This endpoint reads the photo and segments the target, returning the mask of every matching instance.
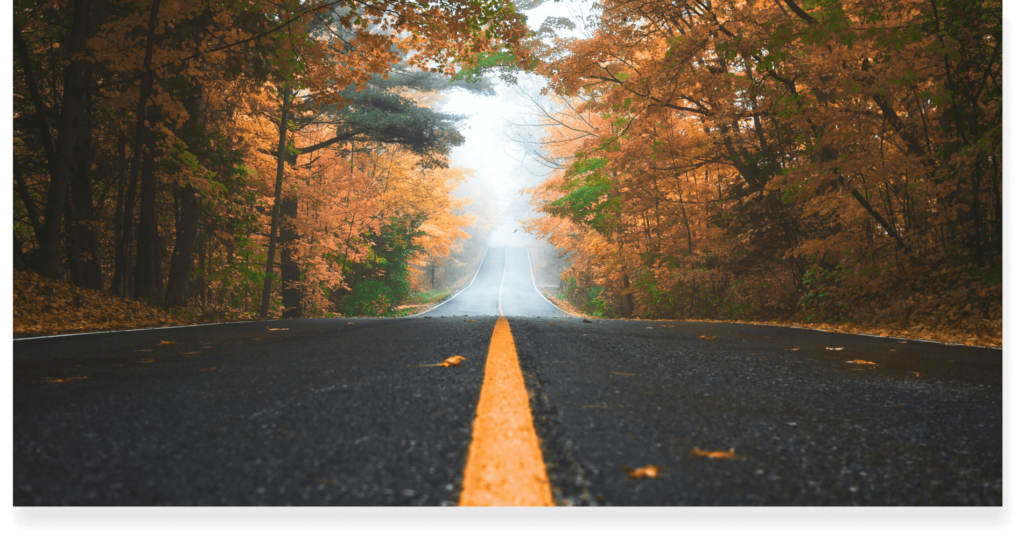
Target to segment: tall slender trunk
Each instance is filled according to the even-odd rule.
[[[301,292],[299,285],[301,278],[301,270],[295,257],[294,243],[299,239],[295,229],[294,222],[297,218],[298,210],[298,198],[293,195],[284,197],[281,207],[282,218],[281,239],[282,248],[281,255],[282,301],[284,308],[282,317],[291,318],[302,317]]]
[[[184,306],[188,304],[188,280],[192,267],[196,236],[198,228],[200,205],[196,191],[191,185],[185,185],[176,188],[177,198],[180,204],[180,210],[176,224],[175,244],[171,259],[165,300],[169,306]],[[194,134],[200,138],[203,131],[203,89],[201,85],[194,85],[193,94],[188,106],[189,119],[186,123],[185,134]],[[200,153],[199,148],[195,148],[194,153]]]
[[[118,169],[116,193],[114,225],[114,272],[110,286],[110,290],[119,295],[125,295],[124,279],[126,263],[126,243],[124,239],[126,229],[124,224],[125,220],[127,172],[126,165],[127,157],[125,148],[127,141],[122,138],[117,141],[118,161]]]
[[[103,286],[102,264],[97,233],[93,224],[94,215],[92,185],[92,122],[93,111],[91,94],[87,93],[83,100],[83,108],[80,115],[74,152],[76,158],[70,191],[72,228],[74,232],[74,242],[72,246],[79,264],[79,280],[76,285],[88,288],[101,290]],[[88,85],[92,80],[92,68],[87,66],[84,70],[83,81]]]
[[[288,114],[292,99],[292,94],[290,90],[282,88],[283,96],[281,114],[279,125],[279,142],[277,150],[277,166],[275,182],[275,190],[274,203],[272,211],[270,235],[268,243],[268,251],[260,311],[260,317],[264,319],[268,318],[270,299],[272,289],[277,243],[277,236],[281,214],[281,199],[285,162],[287,155]]]
[[[134,297],[139,299],[154,300],[157,287],[157,262],[159,257],[158,246],[158,235],[156,209],[156,184],[155,180],[156,158],[154,150],[147,150],[142,166],[139,217],[138,238],[135,261],[136,265],[135,274]],[[155,138],[150,134],[149,139]]]
[[[62,217],[65,209],[65,201],[73,172],[76,131],[85,95],[88,89],[82,75],[86,61],[74,55],[86,49],[86,40],[90,22],[90,0],[75,0],[68,39],[64,47],[64,58],[67,62],[64,68],[62,105],[57,124],[57,140],[53,150],[53,160],[49,165],[51,177],[43,219],[43,235],[40,248],[40,274],[54,279],[58,274],[59,249]]]
[[[150,299],[155,295],[156,283],[154,249],[156,245],[157,228],[156,219],[155,138],[145,124],[149,116],[148,103],[152,90],[154,75],[151,69],[153,53],[155,46],[160,0],[153,0],[147,30],[146,49],[143,61],[143,70],[136,121],[136,133],[129,184],[133,186],[137,178],[141,184],[141,197],[139,213],[139,233],[136,252],[136,264],[134,297]]]

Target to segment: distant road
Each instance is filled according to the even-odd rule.
[[[490,248],[472,285],[446,303],[418,317],[395,319],[300,319],[21,340],[14,341],[14,505],[452,505],[490,501],[485,490],[540,494],[518,503],[572,505],[1002,505],[1002,351],[765,326],[632,320],[583,322],[556,309],[535,291],[524,248]],[[456,367],[432,366],[454,356],[464,357]],[[538,463],[526,460],[531,444],[538,450]],[[502,328],[510,330],[511,340],[502,346]],[[503,456],[500,448],[523,449]]]
[[[420,315],[434,317],[447,317],[467,315],[503,315],[509,317],[572,317],[546,300],[537,289],[532,276],[527,247],[490,247],[472,283],[449,301]]]

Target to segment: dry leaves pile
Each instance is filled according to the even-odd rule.
[[[130,328],[155,327],[188,324],[189,320],[170,314],[164,310],[119,297],[107,292],[81,288],[65,283],[44,278],[34,273],[14,270],[13,283],[13,330],[15,337]]]

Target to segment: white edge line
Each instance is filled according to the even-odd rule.
[[[221,322],[200,324],[179,326],[152,327],[133,329],[126,329],[106,331],[99,331],[83,333],[77,333],[54,335],[18,338],[13,339],[13,341],[20,341],[53,338],[102,334],[109,334],[141,331],[185,328],[205,326],[234,324],[247,323],[255,323],[267,321],[280,321],[268,319],[269,320],[253,320],[226,322]]]
[[[538,295],[556,309],[572,318],[576,318],[577,316],[570,314],[556,305],[544,296],[542,292],[541,293],[537,287],[532,270],[532,260],[529,253],[529,246],[524,247],[528,258],[528,262],[531,276],[531,281]]]
[[[394,319],[400,319],[418,317],[440,307],[449,302],[466,290],[471,287],[479,273],[483,263],[486,259],[487,254],[489,250],[489,246],[485,247],[485,252],[478,266],[478,268],[473,278],[470,283],[443,302],[423,312],[406,316]]]

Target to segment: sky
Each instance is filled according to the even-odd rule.
[[[526,156],[522,148],[510,139],[516,124],[528,124],[537,122],[535,107],[528,96],[537,99],[545,81],[540,76],[519,74],[517,87],[511,87],[494,77],[495,96],[483,96],[460,90],[451,91],[442,111],[468,117],[463,123],[461,130],[466,142],[453,150],[452,167],[466,167],[475,171],[474,177],[467,182],[487,182],[499,203],[502,214],[489,241],[490,245],[531,245],[535,243],[533,236],[523,232],[521,224],[516,221],[529,215],[529,195],[516,195],[524,188],[535,186],[545,179],[550,170]],[[536,31],[547,16],[571,17],[591,2],[555,2],[549,1],[536,8],[526,12],[530,28]]]

